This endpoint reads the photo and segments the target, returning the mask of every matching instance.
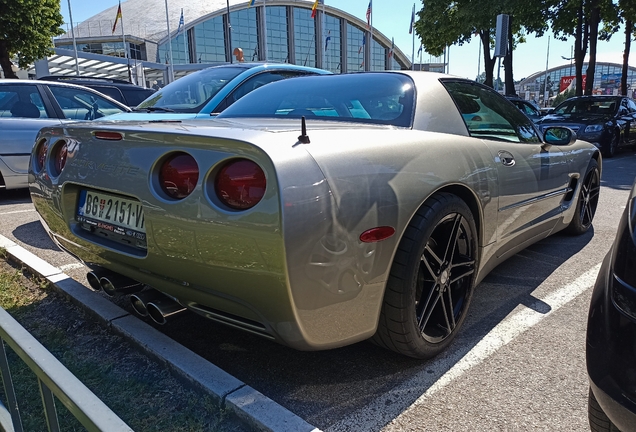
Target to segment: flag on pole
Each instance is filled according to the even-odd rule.
[[[421,44],[417,52],[417,55],[420,55],[422,51],[422,46]]]
[[[116,17],[112,30],[112,35],[115,32],[117,25],[119,19],[122,19],[121,3],[119,1],[119,4],[117,12]]]
[[[255,3],[255,0],[249,0],[248,3],[248,7],[252,7]]]
[[[370,28],[371,24],[372,4],[372,0],[370,0],[369,3],[366,13],[367,25],[368,28]]]
[[[366,34],[363,34],[362,43],[360,47],[359,46],[358,54],[360,54],[366,42]]]
[[[319,0],[315,0],[313,5],[312,8],[311,17],[312,19],[316,17],[317,13],[317,9],[319,2]]]
[[[182,29],[183,27],[184,29],[184,22],[183,7],[181,10],[181,15],[179,21],[177,32],[177,35],[179,35]]]
[[[327,51],[329,41],[331,40],[330,31],[329,29],[328,34],[328,35],[325,40],[325,51]]]
[[[412,34],[414,28],[415,18],[415,5],[414,3],[413,7],[411,19],[409,30],[409,34]]]
[[[392,37],[392,42],[391,47],[389,51],[388,56],[389,59],[393,57],[394,47],[394,40]]]

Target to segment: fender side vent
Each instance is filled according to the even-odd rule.
[[[579,178],[571,178],[568,187],[568,191],[565,196],[564,199],[565,202],[568,202],[572,200],[574,196],[574,192],[576,189],[578,182]]]

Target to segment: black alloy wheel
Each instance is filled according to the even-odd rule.
[[[600,190],[600,173],[597,161],[592,159],[586,171],[581,187],[576,206],[576,212],[570,224],[567,229],[572,234],[579,235],[584,233],[589,229],[592,224],[595,213],[597,208]]]
[[[420,208],[407,228],[398,248],[387,284],[378,329],[372,340],[378,345],[415,358],[431,358],[445,349],[454,338],[466,317],[474,287],[478,258],[478,239],[474,218],[466,203],[457,196],[447,193],[436,193]]]
[[[428,240],[421,257],[416,289],[416,317],[419,328],[424,339],[432,343],[440,343],[452,334],[466,309],[467,299],[471,292],[473,275],[475,271],[475,259],[473,255],[471,245],[475,240],[466,218],[460,213],[450,213],[438,222]]]

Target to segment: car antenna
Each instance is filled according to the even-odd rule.
[[[309,136],[307,135],[306,128],[306,121],[305,116],[301,116],[301,134],[298,138],[299,142],[303,144],[309,144],[310,142]]]

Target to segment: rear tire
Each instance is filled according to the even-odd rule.
[[[478,261],[478,239],[474,218],[466,203],[457,196],[447,193],[436,193],[420,208],[406,229],[395,256],[387,283],[377,331],[371,340],[376,344],[404,355],[421,359],[431,358],[444,350],[454,339],[465,319],[473,292]]]
[[[618,428],[614,425],[604,412],[599,404],[590,387],[589,391],[588,402],[588,416],[591,432],[620,432]]]
[[[600,172],[596,159],[591,159],[582,182],[576,205],[575,214],[572,220],[566,229],[567,233],[575,235],[581,235],[588,231],[591,225],[597,208],[600,189]]]

